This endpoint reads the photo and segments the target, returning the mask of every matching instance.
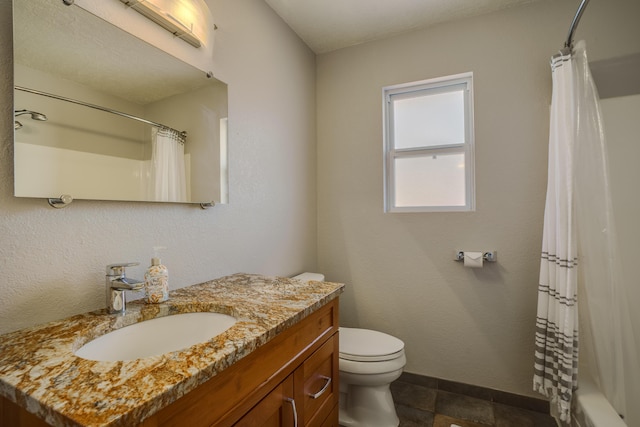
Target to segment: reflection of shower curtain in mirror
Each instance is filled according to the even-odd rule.
[[[175,131],[154,127],[152,130],[152,149],[149,188],[149,195],[151,200],[158,201],[164,201],[185,202],[187,196],[185,166],[184,147],[184,137]]]

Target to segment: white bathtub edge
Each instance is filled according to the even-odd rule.
[[[572,426],[579,427],[628,427],[598,388],[596,384],[589,378],[580,378],[578,388],[575,393],[576,404],[574,414],[572,414]]]

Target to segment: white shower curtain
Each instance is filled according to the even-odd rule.
[[[149,177],[149,196],[151,200],[160,201],[185,202],[187,198],[184,146],[184,137],[175,131],[153,127],[152,130],[152,148],[151,163]]]
[[[576,188],[575,198],[578,229],[578,239],[581,264],[579,271],[579,296],[581,333],[584,337],[581,341],[581,367],[585,366],[609,401],[620,414],[625,414],[625,368],[629,368],[633,362],[637,363],[630,319],[628,315],[629,303],[625,295],[621,263],[618,256],[618,246],[614,221],[608,167],[607,148],[599,97],[589,69],[586,51],[584,42],[579,42],[574,52],[577,90],[576,94],[577,114],[575,158]]]
[[[551,399],[553,415],[562,421],[569,422],[572,394],[577,384],[578,328],[578,299],[580,304],[581,349],[586,360],[580,367],[586,366],[606,396],[619,413],[625,413],[624,357],[638,357],[627,351],[628,339],[623,339],[624,329],[630,326],[618,256],[609,185],[606,144],[597,91],[589,71],[585,43],[577,42],[572,55],[562,55],[552,59],[553,88],[550,127],[548,184],[543,237],[543,251],[539,284],[535,356],[534,389]]]
[[[561,55],[551,59],[553,88],[550,121],[547,194],[545,208],[542,253],[538,293],[535,345],[534,389],[549,398],[551,402],[552,414],[563,421],[568,421],[570,412],[572,392],[577,384],[578,329],[577,304],[577,245],[573,198],[574,188],[573,178],[575,134],[574,129],[575,117],[573,60],[570,55]]]

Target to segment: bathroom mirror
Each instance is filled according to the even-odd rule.
[[[57,198],[67,194],[75,199],[202,203],[226,203],[228,197],[226,155],[227,85],[204,72],[139,39],[76,5],[65,6],[61,0],[14,0],[14,129],[15,197]]]

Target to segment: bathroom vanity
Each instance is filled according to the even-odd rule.
[[[134,302],[129,305],[125,316],[109,315],[102,310],[0,336],[0,425],[23,426],[229,426],[289,426],[338,427],[338,297],[344,285],[330,282],[304,282],[294,279],[238,274],[171,292],[169,302],[153,305]],[[238,319],[235,324],[213,339],[182,350],[135,360],[100,362],[77,357],[74,353],[87,342],[110,331],[149,319],[176,314],[209,311],[227,314]]]

